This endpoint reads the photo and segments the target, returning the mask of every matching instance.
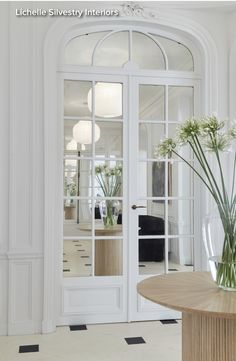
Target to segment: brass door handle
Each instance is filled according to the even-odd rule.
[[[133,205],[130,207],[134,210],[138,208],[148,208],[145,206]]]

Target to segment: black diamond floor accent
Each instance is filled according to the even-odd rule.
[[[37,345],[23,345],[19,347],[19,353],[37,352],[39,352],[39,345],[35,344]]]
[[[178,271],[178,269],[174,268],[169,268],[168,271]]]
[[[188,267],[193,267],[193,264],[183,264]]]
[[[68,326],[70,327],[70,331],[76,331],[87,330],[87,326],[85,325],[70,325],[72,326]]]
[[[161,320],[159,321],[163,324],[174,324],[179,323],[174,319],[168,319],[166,320]]]
[[[139,267],[146,267],[146,265],[140,264],[139,263]]]
[[[85,266],[91,266],[91,264],[85,264]]]
[[[76,251],[80,252],[85,252],[85,250],[83,249],[80,249]]]
[[[89,256],[80,256],[80,258],[89,258]]]
[[[125,342],[126,341],[128,345],[141,344],[146,343],[142,337],[128,337],[130,338],[125,338]]]
[[[63,263],[67,263],[69,261],[67,260],[63,260]]]
[[[70,269],[63,269],[63,272],[70,272]]]

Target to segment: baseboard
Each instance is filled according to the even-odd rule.
[[[56,326],[54,321],[52,320],[48,320],[46,321],[42,321],[42,334],[55,332],[56,330]]]
[[[1,323],[0,326],[0,336],[3,336],[7,335],[7,324],[3,323]]]
[[[22,322],[12,323],[8,324],[8,335],[27,335],[32,334],[41,333],[41,323],[38,321],[34,322],[30,321],[31,322]]]

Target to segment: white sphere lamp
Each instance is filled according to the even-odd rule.
[[[81,120],[73,126],[73,137],[76,142],[82,144],[82,150],[84,150],[86,144],[92,144],[92,122],[90,121]],[[98,125],[96,123],[94,128],[95,132],[95,136],[94,139],[96,143],[99,140],[100,136],[100,129]]]
[[[95,100],[95,115],[99,117],[108,118],[118,117],[122,115],[122,84],[118,83],[111,83],[97,82],[94,88]],[[87,102],[88,100],[88,107],[91,113],[92,111],[92,87],[88,93]]]

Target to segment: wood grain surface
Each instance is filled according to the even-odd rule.
[[[144,297],[158,304],[183,312],[204,314],[210,316],[214,316],[218,318],[230,318],[236,319],[236,292],[225,291],[219,288],[213,281],[209,272],[182,272],[180,273],[176,273],[151,277],[140,282],[137,287],[138,292]]]

